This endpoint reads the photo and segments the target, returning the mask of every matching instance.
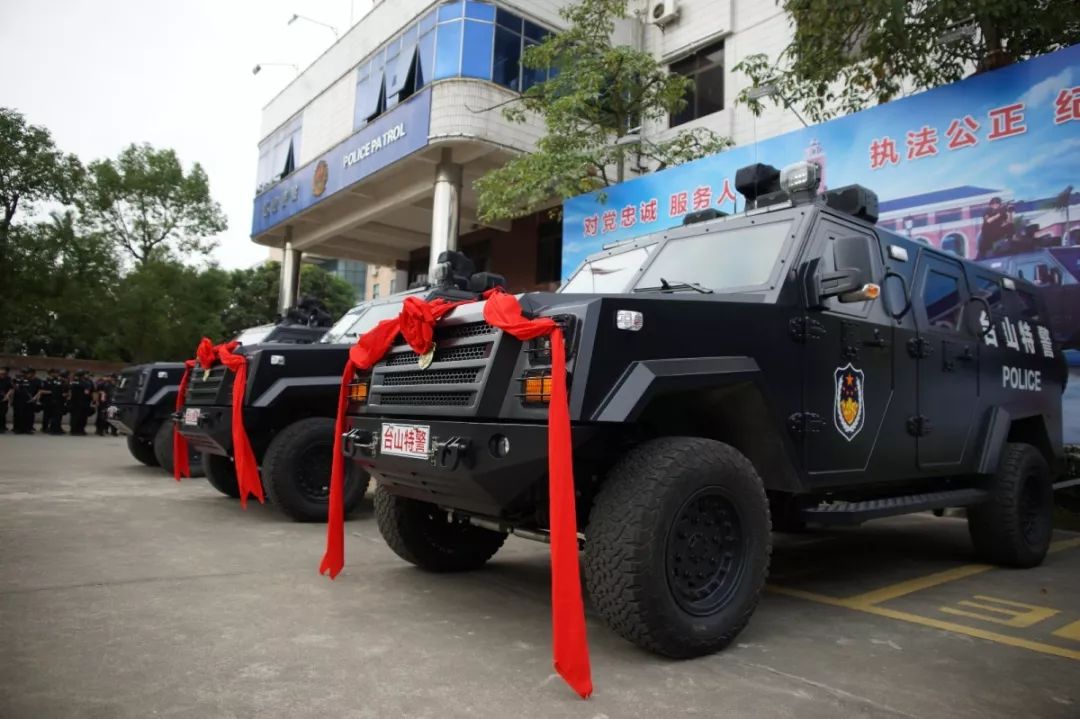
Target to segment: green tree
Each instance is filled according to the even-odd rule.
[[[634,130],[642,125],[666,121],[668,115],[683,108],[693,83],[683,76],[671,74],[648,53],[625,46],[613,46],[610,39],[616,20],[627,16],[627,0],[582,0],[559,11],[568,27],[525,51],[522,63],[529,69],[558,71],[547,80],[529,88],[518,101],[502,109],[509,120],[523,123],[534,113],[542,116],[547,130],[533,153],[521,155],[476,181],[482,219],[491,220],[527,215],[550,204],[553,199],[564,199],[622,181],[627,160],[634,157],[659,169],[717,152],[731,145],[730,141],[702,128],[683,131],[664,141],[643,141]]]
[[[222,318],[225,336],[232,337],[245,328],[276,321],[278,317],[278,302],[280,283],[280,264],[276,262],[267,262],[254,268],[234,270],[229,279],[231,298]],[[347,282],[315,265],[306,264],[301,267],[300,298],[310,297],[321,301],[335,319],[357,303],[354,289]]]
[[[206,336],[216,340],[225,339],[220,309],[227,306],[230,298],[228,273],[218,268],[196,269],[175,260],[160,260],[152,259],[137,266],[122,279],[116,289],[115,311],[111,317],[112,331],[100,347],[100,354],[133,362],[180,360],[192,357],[200,338]]]
[[[0,202],[3,206],[3,214],[0,218],[0,297],[7,297],[12,277],[8,269],[9,237],[16,213],[21,209],[25,211],[32,208],[33,203],[44,201],[70,203],[82,177],[82,167],[75,155],[68,155],[57,149],[48,130],[44,127],[28,124],[22,114],[7,108],[0,108]]]
[[[5,310],[0,317],[0,346],[6,352],[94,358],[98,344],[110,331],[118,262],[112,243],[99,235],[79,233],[71,212],[53,212],[49,221],[31,225],[17,225],[11,229],[12,244],[13,290],[5,302]]]
[[[186,173],[175,152],[170,149],[158,150],[147,144],[132,144],[120,153],[119,158],[96,161],[90,164],[81,204],[83,216],[91,228],[109,235],[139,264],[194,253],[208,254],[215,244],[209,237],[227,229],[227,221],[219,205],[211,197],[207,175],[199,163],[194,163]]]
[[[969,73],[988,70],[1053,51],[1080,42],[1080,4],[1073,0],[862,0],[776,0],[788,14],[794,29],[793,40],[774,60],[763,54],[750,55],[735,67],[750,76],[754,87],[773,85],[772,101],[800,107],[816,122],[890,100],[903,93],[957,81]],[[752,99],[745,89],[739,99],[760,113],[762,99]]]

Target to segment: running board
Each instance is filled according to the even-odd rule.
[[[818,524],[841,525],[855,525],[869,520],[930,510],[973,505],[986,501],[989,494],[983,489],[957,489],[945,491],[869,500],[858,502],[839,502],[803,509],[801,515],[804,521]]]

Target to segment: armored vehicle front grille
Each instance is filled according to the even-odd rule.
[[[465,369],[450,369],[425,371],[421,370],[384,375],[381,384],[385,386],[423,385],[440,384],[470,384],[475,382],[482,368],[469,368]]]
[[[413,392],[382,395],[374,398],[375,403],[385,406],[405,406],[416,407],[420,406],[441,407],[466,407],[471,404],[474,392],[468,391],[466,392]]]
[[[478,360],[485,359],[492,343],[476,344],[446,348],[438,347],[434,356],[433,363]],[[391,367],[410,365],[416,366],[420,357],[415,352],[409,351],[388,355],[384,364]]]
[[[223,389],[227,386],[231,386],[231,374],[225,366],[215,366],[204,380],[204,370],[197,366],[192,371],[186,396],[186,405],[212,405],[226,403],[221,400]]]
[[[435,350],[429,366],[420,367],[420,357],[400,339],[390,351],[372,370],[368,401],[365,412],[389,415],[475,416],[480,410],[484,387],[493,361],[505,335],[483,319],[481,302],[456,308],[452,314],[434,327]],[[506,394],[503,387],[499,400]]]

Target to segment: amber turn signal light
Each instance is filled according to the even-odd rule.
[[[552,388],[552,376],[549,374],[540,374],[525,377],[523,380],[523,398],[526,403],[550,403]]]
[[[365,382],[351,384],[349,387],[348,396],[350,402],[361,404],[366,402],[368,398],[368,384]]]

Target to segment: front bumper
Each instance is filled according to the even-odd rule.
[[[129,404],[115,404],[106,409],[106,420],[119,432],[126,435],[132,435],[144,438],[152,438],[157,429],[158,424],[152,421],[155,416],[155,408],[149,405]]]
[[[172,417],[180,433],[192,448],[199,452],[232,457],[232,425],[231,406],[198,406],[182,410]],[[187,409],[199,410],[198,421],[194,424],[185,423],[184,418]]]
[[[377,477],[378,481],[393,493],[446,507],[489,516],[505,516],[533,510],[537,502],[546,502],[545,484],[548,465],[548,432],[546,423],[511,423],[457,422],[426,419],[386,418],[390,423],[423,425],[429,428],[432,449],[426,459],[385,454],[379,446],[383,418],[350,415],[346,422],[346,432],[343,438],[343,454]],[[575,468],[602,461],[610,444],[612,429],[600,425],[578,425],[571,428]],[[509,441],[509,451],[503,456],[498,456],[497,448],[500,435]]]

